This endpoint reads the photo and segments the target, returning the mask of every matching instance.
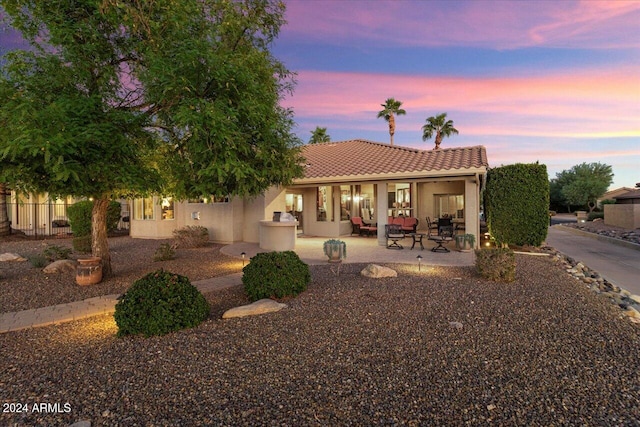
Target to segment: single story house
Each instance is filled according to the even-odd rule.
[[[604,205],[604,221],[606,225],[616,226],[628,229],[640,229],[640,188],[636,189],[632,189],[624,193],[614,197],[615,204]]]
[[[174,230],[190,225],[200,225],[208,228],[212,241],[226,243],[242,241],[260,243],[261,229],[271,221],[275,212],[289,212],[298,219],[297,232],[312,236],[337,237],[351,234],[351,217],[362,217],[365,221],[378,224],[378,242],[382,245],[386,244],[383,224],[387,223],[389,217],[407,216],[419,219],[418,229],[427,229],[426,217],[436,219],[446,215],[453,218],[479,241],[480,229],[480,193],[484,184],[488,167],[486,151],[483,146],[477,146],[429,150],[423,150],[357,139],[345,141],[305,145],[302,153],[305,159],[305,175],[286,187],[273,187],[258,197],[235,197],[216,199],[201,199],[178,202],[169,197],[153,197],[132,200],[130,235],[135,238],[171,238]]]

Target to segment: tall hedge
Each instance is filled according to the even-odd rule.
[[[75,237],[81,237],[91,235],[93,201],[85,200],[87,201],[81,201],[69,206],[67,209],[67,215],[69,219],[71,230]],[[121,206],[119,202],[115,201],[111,201],[108,208],[107,217],[107,231],[111,232],[116,229],[120,219],[121,213]]]
[[[549,222],[549,184],[546,165],[536,164],[516,164],[490,169],[488,173],[484,197],[489,231],[498,244],[530,245],[538,246],[546,239]]]

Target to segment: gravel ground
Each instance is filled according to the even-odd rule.
[[[170,240],[155,240],[133,239],[127,236],[110,238],[109,243],[114,275],[98,284],[89,286],[76,285],[74,273],[44,274],[42,268],[34,268],[30,262],[0,262],[0,313],[41,307],[80,300],[102,295],[123,293],[134,281],[148,273],[161,268],[169,271],[187,276],[193,281],[241,271],[241,262],[218,252],[221,245],[211,244],[207,247],[190,249],[178,249],[174,260],[154,262],[153,255],[162,243],[171,242]],[[25,258],[42,254],[44,249],[54,245],[64,248],[72,248],[71,239],[28,240],[15,239],[8,241],[4,240],[0,241],[0,253],[16,253]],[[87,256],[73,253],[70,258],[78,258]]]
[[[637,244],[640,244],[640,229],[632,230],[614,226],[606,225],[605,226],[604,221],[594,221],[582,223],[568,223],[562,224],[565,226],[600,235]]]
[[[65,426],[84,419],[96,426],[267,425],[271,426],[470,425],[640,425],[640,327],[622,319],[618,309],[569,276],[549,257],[517,255],[517,280],[509,285],[479,279],[472,268],[425,268],[419,274],[413,266],[391,266],[399,270],[399,278],[371,280],[357,275],[363,265],[344,264],[339,277],[331,273],[329,266],[312,266],[312,282],[306,292],[286,302],[290,307],[276,313],[247,318],[220,320],[223,311],[246,302],[241,286],[206,295],[212,306],[212,317],[196,328],[147,339],[140,337],[115,338],[116,326],[110,316],[0,335],[0,392],[3,404],[0,426]],[[50,413],[33,412],[33,404],[49,404]],[[28,413],[16,413],[10,403],[27,405]]]

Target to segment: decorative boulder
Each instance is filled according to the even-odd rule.
[[[13,253],[2,253],[4,254],[0,254],[0,262],[22,262],[27,261],[27,259],[17,254]]]
[[[72,260],[66,259],[58,260],[53,262],[46,266],[43,270],[44,273],[73,273],[76,269],[76,262]]]
[[[397,272],[390,268],[374,264],[369,264],[366,268],[361,271],[361,275],[367,277],[374,278],[397,277]]]
[[[276,312],[288,306],[285,304],[279,303],[270,299],[261,299],[251,304],[233,308],[226,311],[222,317],[224,319],[238,317],[242,317],[254,315],[258,315],[272,312]]]

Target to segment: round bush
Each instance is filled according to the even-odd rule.
[[[173,331],[196,326],[206,319],[209,314],[209,306],[206,300],[197,288],[191,284],[187,277],[161,270],[148,274],[134,283],[116,305],[114,317],[118,327],[118,336],[133,334],[144,334],[145,336],[162,335]]]
[[[242,279],[246,293],[251,301],[255,301],[265,298],[280,298],[288,296],[294,296],[304,291],[311,279],[308,265],[301,260],[295,252],[291,251],[260,253],[251,258],[251,262],[243,268],[243,275]]]

